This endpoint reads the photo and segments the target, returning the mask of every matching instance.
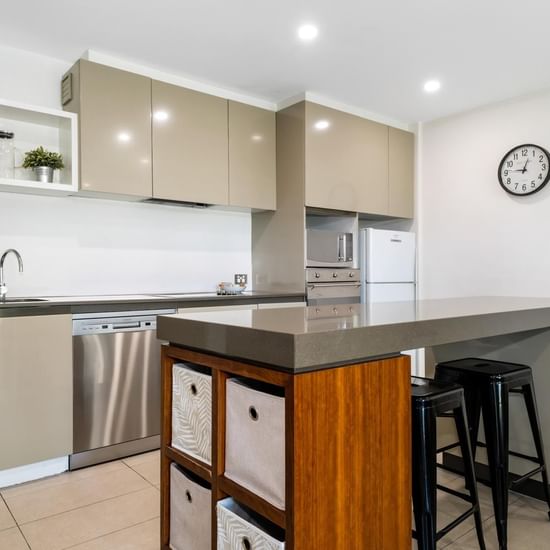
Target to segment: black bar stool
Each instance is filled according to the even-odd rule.
[[[474,461],[478,446],[486,446],[487,451],[498,540],[500,550],[507,550],[508,489],[515,487],[535,475],[541,473],[547,502],[550,509],[550,492],[542,438],[537,408],[531,368],[520,364],[474,358],[467,358],[437,364],[435,379],[440,383],[458,383],[464,387]],[[536,457],[529,456],[509,450],[509,393],[519,393],[523,395],[527,410],[537,455]],[[511,483],[509,479],[509,454],[536,463],[538,467]],[[478,443],[478,436],[481,410],[483,414],[486,444]],[[451,448],[458,445],[452,445],[446,448]]]
[[[455,384],[442,385],[428,379],[413,377],[411,381],[413,460],[413,505],[416,528],[412,535],[417,541],[419,550],[436,550],[436,542],[450,531],[474,514],[475,523],[480,549],[485,550],[481,515],[475,478],[473,458],[470,442],[468,423],[466,413],[463,388]],[[436,418],[449,411],[453,414],[465,463],[465,472],[469,494],[465,494],[437,484],[437,440]],[[437,489],[441,490],[472,504],[470,509],[439,531],[437,531]]]

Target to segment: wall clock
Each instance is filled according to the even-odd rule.
[[[550,155],[543,147],[532,144],[524,144],[515,147],[506,153],[499,166],[498,173],[498,177],[500,184],[507,192],[517,196],[524,196],[529,195],[541,190],[546,185],[550,178]]]

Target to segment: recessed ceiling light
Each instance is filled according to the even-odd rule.
[[[168,112],[164,111],[160,110],[162,111],[156,111],[153,115],[154,119],[158,121],[166,121],[169,117],[169,116]]]
[[[318,35],[318,29],[315,25],[309,24],[305,24],[300,26],[298,30],[298,35],[301,40],[306,41],[311,41],[315,39]]]
[[[258,142],[263,140],[263,136],[260,134],[253,134],[251,137],[252,140]]]
[[[120,132],[117,136],[118,141],[123,142],[128,142],[131,140],[131,136],[129,133],[125,132]]]
[[[440,81],[436,80],[430,80],[424,83],[424,90],[428,93],[434,93],[440,90],[441,86],[441,85]]]
[[[331,124],[330,123],[328,120],[322,119],[323,120],[319,120],[314,123],[314,128],[317,130],[325,130],[329,128]]]

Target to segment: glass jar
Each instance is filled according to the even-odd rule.
[[[15,156],[14,139],[14,133],[4,131],[0,131],[0,178],[14,179]]]

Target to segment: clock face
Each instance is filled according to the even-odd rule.
[[[546,184],[550,178],[550,157],[548,152],[543,148],[539,146],[531,144],[524,144],[514,148],[505,155],[500,164],[498,174],[500,185],[508,192],[515,195],[523,196],[532,194],[542,189]]]

